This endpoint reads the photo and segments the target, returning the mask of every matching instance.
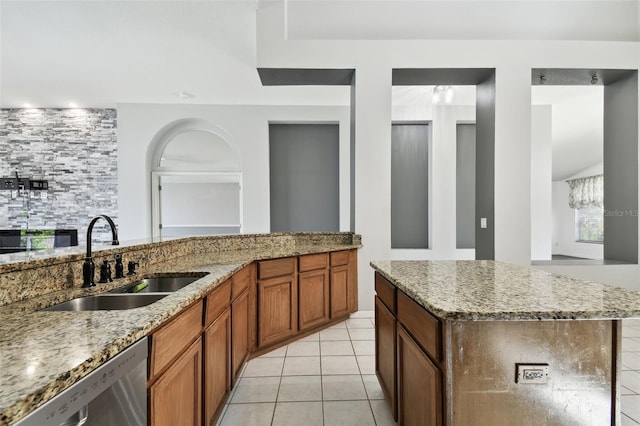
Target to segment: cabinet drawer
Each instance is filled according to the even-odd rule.
[[[332,252],[331,255],[331,266],[334,266],[345,265],[349,264],[350,255],[350,251],[340,251],[338,252]]]
[[[222,312],[229,307],[230,302],[231,284],[231,280],[227,280],[206,296],[206,305],[205,326],[207,326],[213,322]]]
[[[386,306],[393,314],[396,314],[396,287],[394,286],[378,273],[375,273],[375,290],[378,297]]]
[[[181,353],[194,341],[199,337],[202,331],[202,325],[203,303],[200,301],[178,314],[175,318],[152,334],[150,358],[150,375],[153,377],[166,367],[169,363]]]
[[[303,272],[326,268],[328,265],[328,253],[318,253],[320,254],[305,255],[299,257],[299,272]]]
[[[442,361],[441,338],[441,324],[439,320],[433,316],[402,292],[398,290],[397,295],[397,315],[398,319],[415,339],[425,352],[437,361]]]
[[[260,261],[258,264],[258,278],[262,280],[270,278],[295,274],[296,266],[296,262],[297,258],[293,257],[291,258],[287,258],[264,261]]]
[[[251,267],[247,266],[233,275],[232,280],[232,284],[231,299],[234,300],[241,294],[242,294],[245,289],[249,288],[251,280]]]

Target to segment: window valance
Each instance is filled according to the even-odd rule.
[[[602,207],[603,205],[604,192],[603,187],[603,174],[569,180],[566,181],[570,187],[569,200],[569,206],[574,209],[580,209],[588,207]]]

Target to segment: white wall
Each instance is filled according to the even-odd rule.
[[[142,104],[119,104],[118,109],[118,157],[119,177],[118,181],[119,199],[119,233],[123,241],[151,236],[151,173],[152,141],[168,125],[180,119],[191,118],[202,119],[223,130],[228,142],[239,151],[243,170],[243,233],[262,233],[270,231],[268,125],[270,121],[279,122],[339,122],[340,129],[340,230],[349,231],[349,107],[259,106],[176,105]]]
[[[294,40],[286,38],[285,13],[281,6],[276,5],[258,10],[257,61],[258,67],[311,68],[339,68],[352,67],[356,69],[356,232],[362,234],[364,247],[360,252],[359,270],[360,308],[371,309],[373,302],[373,273],[368,262],[391,257],[389,241],[389,187],[390,123],[392,118],[390,109],[391,73],[393,68],[433,68],[484,67],[496,69],[495,210],[495,257],[499,260],[528,265],[531,258],[531,195],[529,190],[531,179],[531,68],[609,68],[634,69],[638,67],[638,46],[634,43],[617,42],[508,40],[334,40],[317,38],[313,40]],[[434,209],[450,209],[450,205],[443,206],[433,202]]]
[[[604,244],[575,242],[575,210],[569,207],[569,185],[563,180],[561,181],[556,181],[552,182],[553,202],[553,254],[557,254],[594,259],[604,259]],[[603,173],[603,164],[601,163],[584,170],[571,177],[571,179],[595,175]]]
[[[532,260],[550,260],[552,252],[552,132],[552,106],[533,106],[531,122],[531,256]]]

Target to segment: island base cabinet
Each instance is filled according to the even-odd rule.
[[[201,395],[202,383],[202,339],[198,338],[164,373],[150,388],[150,415],[149,424],[153,426],[201,426],[202,399]]]
[[[442,426],[442,376],[440,371],[406,331],[402,326],[398,326],[397,336],[398,370],[398,420],[400,426]]]
[[[394,316],[381,301],[377,296],[375,299],[375,322],[376,326],[375,331],[375,363],[376,373],[385,397],[389,402],[394,420],[398,419],[397,414],[396,399],[396,341],[397,323]]]
[[[230,358],[231,330],[230,311],[228,308],[204,331],[204,407],[205,423],[207,426],[219,410],[230,388]]]

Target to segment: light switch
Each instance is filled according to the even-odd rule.
[[[487,228],[487,218],[480,218],[480,227],[484,229]]]

